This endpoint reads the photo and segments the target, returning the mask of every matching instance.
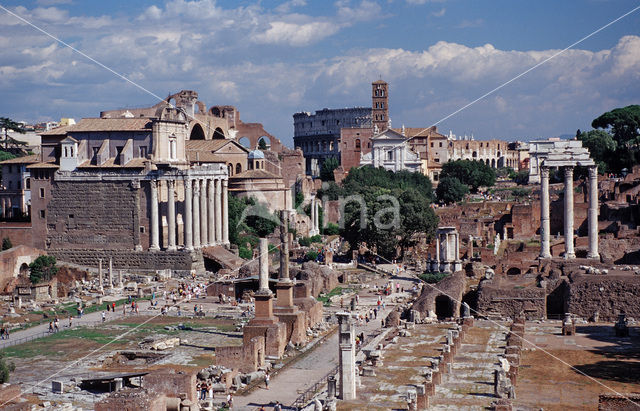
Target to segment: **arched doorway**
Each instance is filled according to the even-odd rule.
[[[452,300],[448,296],[444,295],[440,295],[436,297],[435,302],[436,315],[438,319],[450,318],[454,316],[454,304]]]
[[[236,175],[241,173],[242,171],[242,167],[240,163],[237,163],[235,169],[235,173]]]
[[[190,135],[189,139],[192,140],[205,140],[205,136],[204,132],[202,128],[199,124],[195,124],[192,129]]]
[[[510,276],[520,275],[521,273],[521,269],[517,267],[512,267],[507,270],[507,275]]]
[[[224,139],[226,138],[222,129],[218,127],[219,128],[216,128],[213,134],[213,139]]]
[[[242,136],[238,141],[239,144],[248,149],[251,150],[251,143],[249,138],[245,136]]]
[[[29,266],[25,263],[23,263],[20,267],[19,272],[19,276],[23,277],[27,277],[30,275],[30,271]]]

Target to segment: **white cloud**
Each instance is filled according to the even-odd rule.
[[[444,16],[446,12],[446,8],[442,7],[439,11],[435,11],[431,13],[432,16],[437,17],[442,17]]]
[[[271,27],[264,32],[256,34],[252,37],[253,41],[260,44],[288,44],[292,46],[304,46],[321,40],[326,37],[333,35],[339,30],[339,26],[335,24],[327,22],[313,22],[305,24],[298,24],[279,21],[269,23]]]
[[[278,6],[274,9],[277,13],[289,13],[293,8],[305,6],[307,5],[307,1],[305,0],[288,0],[290,1],[286,1]]]

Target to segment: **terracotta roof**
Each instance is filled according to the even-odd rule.
[[[230,177],[229,176],[230,180],[237,179],[281,179],[281,177],[277,175],[261,169],[254,169],[252,170],[247,170],[245,171]]]
[[[39,155],[38,154],[34,154],[32,155],[25,156],[21,157],[18,157],[0,162],[0,164],[30,164],[37,163],[39,159]]]
[[[53,169],[57,169],[60,167],[59,166],[51,162],[44,162],[40,163],[37,163],[27,166],[28,169],[35,168],[41,169],[42,168]]]
[[[219,149],[231,141],[232,140],[220,139],[215,139],[213,140],[185,140],[185,146],[187,151],[201,151],[206,150],[215,151]]]
[[[240,148],[247,153],[250,151],[233,140],[213,139],[215,140],[189,140],[185,141],[186,155],[189,162],[226,162],[225,153],[216,153],[216,151],[229,144],[233,144]]]
[[[371,84],[387,84],[384,80],[380,79],[380,80],[375,81]]]
[[[67,133],[84,132],[111,131],[151,131],[151,120],[147,118],[82,118],[77,124],[69,126],[57,128],[41,134],[42,135],[63,135]]]
[[[426,128],[405,127],[405,134],[408,138],[417,137],[425,137],[429,136],[446,138],[446,136],[442,134],[437,132],[438,131],[430,127]],[[391,129],[397,132],[402,133],[402,128],[394,128]]]

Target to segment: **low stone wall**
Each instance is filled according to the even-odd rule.
[[[600,321],[616,321],[618,313],[622,312],[633,318],[640,318],[640,276],[632,274],[624,275],[591,275],[584,274],[572,276],[569,286],[569,294],[567,308],[567,312],[588,320],[597,310]]]
[[[503,317],[515,318],[524,312],[526,319],[531,320],[542,319],[546,318],[546,291],[542,288],[527,287],[523,288],[517,288],[502,286],[494,286],[487,282],[482,282],[478,290],[477,311],[483,315],[497,314]]]
[[[149,389],[159,394],[162,394],[167,397],[180,397],[181,394],[185,394],[187,399],[191,401],[197,401],[196,384],[196,372],[176,372],[172,370],[161,370],[163,371],[152,372],[144,377],[144,386]]]
[[[33,241],[32,228],[31,223],[24,223],[2,222],[0,225],[0,239],[9,238],[14,246],[22,245],[33,246]]]
[[[102,259],[103,269],[108,269],[109,258],[113,258],[113,267],[119,269],[158,269],[191,270],[204,271],[204,265],[202,253],[198,251],[191,252],[175,251],[154,251],[110,250],[80,249],[62,249],[58,250],[47,250],[47,254],[54,256],[60,261],[67,262],[83,266],[94,267],[98,267],[99,263],[99,259]]]
[[[612,394],[602,394],[599,396],[598,411],[630,411],[638,409],[637,404],[640,403],[640,394],[633,393],[631,394],[618,395]]]

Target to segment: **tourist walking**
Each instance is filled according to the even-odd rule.
[[[104,312],[102,312],[102,322],[105,322],[106,320],[106,313]]]
[[[268,372],[265,375],[265,384],[267,391],[269,388],[269,386],[270,376]]]

